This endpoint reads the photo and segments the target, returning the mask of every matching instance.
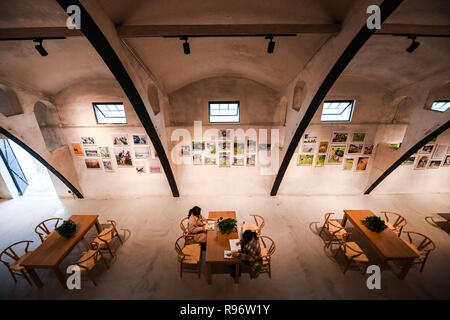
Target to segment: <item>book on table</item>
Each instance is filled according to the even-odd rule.
[[[233,252],[239,252],[241,248],[239,243],[240,241],[240,239],[231,239],[229,240],[230,244],[230,251]]]

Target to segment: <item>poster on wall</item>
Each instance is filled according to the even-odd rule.
[[[190,146],[188,145],[182,145],[181,148],[181,155],[184,157],[190,157]]]
[[[72,143],[72,148],[75,155],[83,155],[83,151],[80,143]]]
[[[234,142],[234,155],[244,155],[245,149],[245,143],[238,142]]]
[[[231,139],[231,129],[227,129],[225,130],[218,130],[218,138],[222,140],[227,140]]]
[[[116,146],[129,146],[128,135],[124,134],[114,134],[113,136],[112,134],[113,141],[113,145]]]
[[[442,160],[431,160],[429,163],[428,169],[437,169],[441,166]]]
[[[202,165],[203,163],[202,158],[202,154],[200,153],[194,153],[193,156],[193,164],[196,165]]]
[[[150,159],[149,161],[150,173],[161,173],[161,164],[159,158],[154,158],[156,159]]]
[[[363,144],[349,144],[348,150],[348,154],[357,154],[361,153],[363,148]]]
[[[313,163],[314,155],[306,154],[299,154],[298,159],[297,165],[300,166],[311,166]]]
[[[208,141],[210,142],[206,142],[206,147],[207,153],[211,155],[215,155],[216,153],[216,145],[215,141]]]
[[[419,159],[416,164],[414,169],[425,169],[429,161],[429,156],[420,156]]]
[[[218,144],[219,150],[226,151],[232,150],[231,149],[231,142],[227,141],[222,141],[224,142],[218,142]]]
[[[147,172],[145,170],[145,160],[136,160],[135,163],[135,168],[137,173],[143,173]]]
[[[317,136],[313,134],[305,134],[304,136],[303,143],[306,144],[316,144],[317,142]]]
[[[320,142],[319,146],[318,153],[325,153],[323,154],[327,153],[328,148],[328,144],[330,144],[326,141],[322,141],[324,142]]]
[[[426,144],[426,145],[419,149],[418,153],[420,154],[424,154],[431,155],[433,152],[436,145],[434,144]]]
[[[131,155],[131,149],[129,148],[114,148],[114,152],[117,164],[120,167],[132,167],[133,165],[133,163]]]
[[[150,149],[147,147],[134,147],[135,157],[137,159],[145,159],[150,158]]]
[[[205,148],[205,142],[199,142],[195,141],[195,143],[193,140],[192,144],[193,148],[192,146],[193,151],[203,151]]]
[[[447,149],[447,145],[439,144],[436,147],[432,157],[432,159],[442,159],[445,155]]]
[[[363,142],[365,138],[365,133],[353,133],[353,137],[352,142]]]
[[[99,157],[98,150],[99,149],[95,148],[85,147],[84,150],[86,157]]]
[[[403,162],[402,165],[413,165],[416,159],[416,156],[412,155],[414,156],[407,157],[409,158]]]
[[[369,159],[369,157],[359,157],[358,160],[355,171],[362,171],[366,170]]]
[[[354,161],[354,158],[346,158],[344,162],[343,170],[352,170]]]
[[[348,133],[340,132],[334,132],[332,136],[331,142],[334,143],[342,143],[346,142],[348,137]]]
[[[444,160],[442,166],[445,167],[449,166],[450,164],[450,155],[447,155]]]
[[[230,165],[230,153],[228,152],[220,152],[219,155],[219,166],[222,167],[229,167]]]
[[[100,169],[100,163],[99,159],[85,159],[85,164],[88,169]]]
[[[316,144],[303,144],[302,147],[301,152],[304,153],[313,153],[315,152],[315,148]]]
[[[256,155],[254,154],[249,154],[248,156],[247,154],[246,161],[246,165],[249,166],[255,166],[256,162]]]
[[[244,166],[245,158],[243,157],[234,157],[233,160],[233,166]]]
[[[106,158],[110,158],[111,156],[110,157],[109,147],[107,146],[101,146],[100,148],[99,146],[99,151],[101,158],[105,159]]]
[[[134,134],[132,135],[133,143],[136,145],[147,145],[148,143],[147,136],[144,134]]]
[[[325,164],[326,155],[324,154],[319,154],[318,156],[317,154],[316,162],[315,166],[318,167],[323,167]]]
[[[203,164],[208,165],[216,165],[217,163],[217,157],[215,156],[205,156],[205,163]]]
[[[364,152],[362,153],[369,155],[371,155],[373,151],[374,145],[375,144],[366,144],[364,147]]]
[[[257,141],[252,139],[249,139],[247,142],[248,152],[256,152],[256,149]]]
[[[96,145],[95,138],[93,137],[81,137],[81,141],[83,146],[92,146]]]
[[[112,161],[110,160],[104,160],[102,161],[103,163],[104,171],[107,172],[114,172],[114,167],[113,169]]]
[[[327,164],[340,164],[343,162],[343,158],[345,153],[346,147],[346,145],[330,145],[330,146],[327,159]]]

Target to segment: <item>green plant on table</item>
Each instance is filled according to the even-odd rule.
[[[363,224],[369,229],[372,231],[377,232],[382,232],[387,227],[384,221],[385,220],[383,220],[377,216],[369,216],[371,217],[366,217],[364,221],[363,219]]]
[[[71,220],[66,220],[55,230],[62,236],[68,238],[72,236],[75,233],[76,229],[76,224]]]
[[[217,222],[219,229],[222,234],[228,234],[232,232],[237,232],[237,222],[236,220],[231,218],[223,219],[223,217],[220,217]]]

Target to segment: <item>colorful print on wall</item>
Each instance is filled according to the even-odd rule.
[[[231,130],[229,129],[225,129],[227,130],[218,130],[218,138],[222,140],[229,140],[231,137]]]
[[[192,143],[193,147],[193,151],[203,151],[205,148],[205,143],[203,142],[195,142],[193,141]]]
[[[374,145],[375,144],[368,144],[364,146],[364,150],[363,154],[371,155],[373,151]]]
[[[416,164],[414,169],[425,169],[429,161],[429,156],[420,156],[419,159]]]
[[[327,159],[327,164],[342,164],[346,148],[346,145],[330,145],[330,146]]]
[[[112,134],[113,140],[113,145],[116,146],[129,146],[128,135],[124,134],[114,134],[113,136]]]
[[[354,158],[346,158],[344,162],[344,165],[343,170],[352,170],[354,161]]]
[[[115,156],[117,164],[120,167],[132,167],[133,165],[132,157],[131,156],[131,149],[129,148],[115,148],[114,151]]]
[[[80,143],[72,143],[72,148],[75,155],[83,155],[83,151]]]
[[[227,141],[222,141],[224,142],[218,142],[219,151],[220,150],[227,151],[231,150],[231,142]]]
[[[202,154],[200,153],[194,153],[193,156],[193,164],[196,165],[202,165],[203,163],[202,158]]]
[[[153,158],[155,159],[150,159],[149,161],[150,173],[161,173],[161,164],[159,158]]]
[[[246,161],[246,165],[249,166],[255,166],[256,162],[256,155],[254,154],[249,154],[248,156],[247,154]]]
[[[87,168],[90,169],[100,169],[100,163],[99,159],[85,159],[85,163]]]
[[[348,150],[348,154],[352,154],[357,153],[355,154],[361,153],[363,148],[363,144],[349,144]]]
[[[369,159],[369,157],[359,157],[358,160],[355,171],[362,171],[366,170]]]
[[[245,149],[245,143],[238,142],[234,142],[234,155],[244,155]]]
[[[444,160],[442,166],[445,167],[449,166],[450,164],[450,155],[447,155]]]
[[[143,173],[147,172],[145,170],[145,160],[136,160],[135,163],[135,168],[137,173]]]
[[[219,166],[222,167],[229,167],[230,165],[230,153],[228,152],[220,152],[219,155]]]
[[[258,147],[259,149],[259,151],[268,150],[270,151],[271,149],[271,144],[265,143],[260,143]]]
[[[245,161],[245,157],[234,157],[233,160],[233,166],[244,166]]]
[[[216,153],[216,142],[212,141],[210,141],[206,143],[206,149],[208,153],[208,154],[215,155]]]
[[[416,156],[412,155],[414,156],[407,157],[409,158],[403,162],[402,165],[413,165],[416,159]]]
[[[420,149],[419,149],[418,153],[421,154],[426,154],[431,155],[433,152],[436,145],[434,144],[427,144],[424,146]]]
[[[252,139],[250,139],[247,141],[247,145],[248,149],[247,147],[248,152],[256,152],[256,149],[257,141]]]
[[[322,141],[324,142],[320,142],[319,146],[318,153],[327,153],[329,143],[326,141]]]
[[[365,133],[353,133],[353,137],[352,142],[363,142],[365,138]]]
[[[150,149],[147,147],[134,147],[135,158],[138,159],[143,159],[150,158]]]
[[[181,148],[181,155],[184,157],[190,157],[190,148],[192,148],[188,145],[182,145]]]
[[[111,156],[110,157],[109,147],[107,146],[101,146],[100,148],[99,146],[99,151],[101,158],[105,159],[106,158],[110,158]]]
[[[205,156],[205,163],[203,164],[208,165],[216,165],[217,163],[217,157],[215,156]]]
[[[103,167],[105,172],[114,172],[114,167],[113,169],[112,161],[110,160],[104,160],[102,161],[103,163]]]
[[[314,155],[304,154],[299,154],[298,159],[297,165],[300,166],[311,166],[313,163]]]
[[[317,142],[317,136],[312,134],[305,134],[304,136],[303,143],[306,144],[316,144]]]
[[[315,144],[303,144],[302,147],[301,152],[304,153],[314,153],[315,151]]]
[[[314,166],[319,167],[323,167],[325,164],[326,155],[324,154],[321,154],[317,155],[316,161],[316,165]]]
[[[132,135],[133,143],[136,145],[147,145],[148,143],[147,136],[144,134],[134,134]]]
[[[86,157],[99,157],[98,150],[97,148],[93,148],[85,147],[84,150]]]
[[[96,145],[95,138],[93,137],[81,137],[81,141],[83,146],[92,146]]]
[[[441,166],[442,160],[431,160],[429,163],[429,164],[428,168],[431,169],[437,169]]]
[[[341,143],[346,142],[348,137],[348,133],[338,132],[334,132],[331,139],[332,143]]]

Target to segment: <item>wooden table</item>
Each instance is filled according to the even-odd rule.
[[[387,228],[383,231],[379,233],[369,230],[362,222],[366,217],[375,215],[369,210],[344,210],[344,217],[341,225],[345,227],[345,225],[348,218],[354,227],[363,235],[381,258],[381,269],[384,268],[386,261],[392,260],[405,261],[405,263],[399,276],[400,280],[404,278],[415,260],[418,256],[410,247],[391,230]]]
[[[22,264],[30,275],[37,287],[43,287],[43,284],[39,277],[35,271],[36,268],[52,269],[55,273],[63,288],[66,288],[66,279],[59,266],[63,259],[68,255],[78,242],[82,240],[91,227],[95,224],[98,233],[101,233],[102,228],[98,220],[98,215],[72,215],[69,219],[75,223],[77,227],[75,234],[69,238],[63,238],[57,231],[52,232],[44,242],[30,254],[22,263]]]
[[[212,264],[235,264],[236,271],[235,276],[235,283],[239,283],[239,271],[240,259],[236,258],[224,258],[224,251],[230,249],[229,239],[239,239],[238,233],[231,233],[228,235],[219,235],[219,237],[216,235],[219,233],[217,223],[215,226],[215,230],[207,230],[207,243],[206,256],[205,260],[207,264],[208,270],[208,284],[212,284]],[[236,219],[236,215],[235,211],[214,211],[209,213],[208,218],[218,220],[221,216],[224,219],[231,218]]]

